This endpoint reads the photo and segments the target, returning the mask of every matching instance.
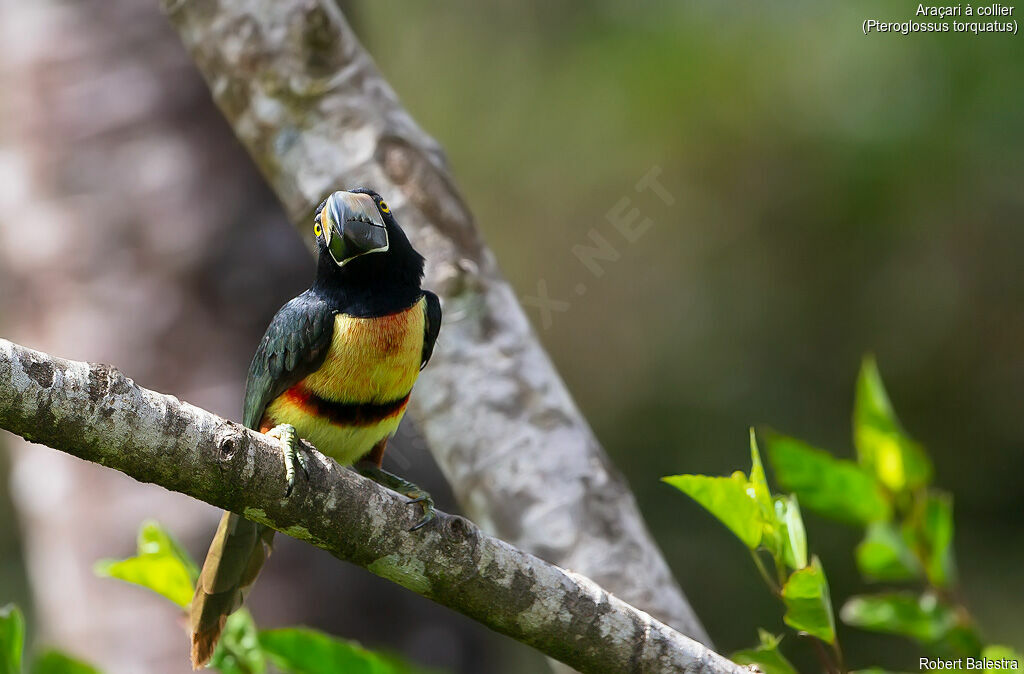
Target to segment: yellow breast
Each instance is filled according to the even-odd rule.
[[[340,314],[336,316],[332,343],[324,363],[317,371],[306,378],[303,383],[316,394],[330,401],[360,403],[385,403],[407,395],[418,377],[422,355],[425,321],[423,305],[424,299],[409,308],[397,313],[381,317],[361,318]]]
[[[331,345],[322,367],[267,405],[266,416],[269,425],[284,423],[293,424],[300,436],[342,464],[350,464],[367,454],[378,442],[394,434],[404,414],[410,392],[418,376],[421,363],[425,323],[424,298],[408,309],[382,317],[362,318],[341,314],[336,315]]]

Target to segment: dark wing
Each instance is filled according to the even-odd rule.
[[[284,305],[274,317],[257,349],[248,373],[243,414],[243,425],[257,430],[267,405],[286,390],[317,370],[325,360],[332,339],[334,326],[334,312],[327,303],[308,290]]]
[[[425,325],[423,349],[422,350],[421,371],[430,360],[440,328],[442,320],[442,311],[438,297],[433,293],[429,291],[425,291]]]

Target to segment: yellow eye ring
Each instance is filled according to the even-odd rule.
[[[317,219],[314,224],[314,232],[315,236],[320,237],[322,234],[322,230],[321,225],[319,219]]]
[[[382,200],[378,202],[378,204],[379,208],[382,213],[390,213],[390,211],[388,205]]]

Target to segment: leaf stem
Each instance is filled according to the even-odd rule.
[[[781,597],[781,585],[776,583],[772,578],[756,550],[750,550],[751,556],[760,574],[768,586],[777,597]]]
[[[809,637],[814,645],[816,653],[827,674],[839,674],[839,670],[829,657],[822,641],[813,637]]]
[[[838,669],[842,674],[846,674],[847,670],[844,660],[843,652],[840,645],[838,634],[836,634],[834,643],[832,644],[836,659]]]
[[[785,563],[781,558],[773,557],[773,562],[778,580],[779,587],[781,588],[785,586],[787,581],[787,577]]]

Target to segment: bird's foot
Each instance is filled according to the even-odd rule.
[[[286,484],[285,497],[290,496],[295,484],[296,469],[294,465],[298,464],[307,480],[309,479],[308,464],[308,458],[302,450],[298,436],[294,426],[287,424],[279,424],[265,434],[282,442],[282,451],[285,467]]]
[[[408,505],[417,504],[422,506],[423,516],[419,522],[408,530],[415,531],[420,529],[436,518],[436,512],[433,500],[429,493],[412,483],[398,476],[388,472],[375,465],[362,463],[356,466],[359,473],[372,480],[409,498]]]
[[[429,493],[412,484],[413,489],[402,493],[410,499],[406,504],[421,504],[423,511],[423,516],[418,523],[411,527],[409,531],[415,531],[425,526],[430,522],[435,519],[437,515],[433,500]]]

